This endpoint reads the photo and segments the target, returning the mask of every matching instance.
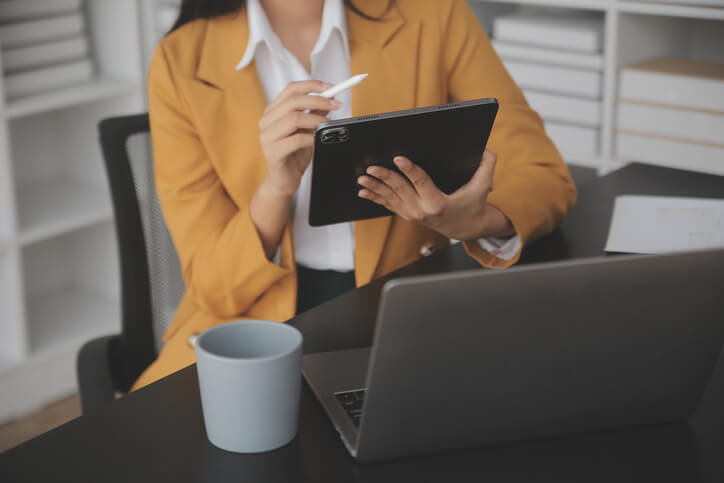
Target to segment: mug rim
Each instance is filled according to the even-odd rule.
[[[200,334],[196,342],[195,348],[197,352],[197,365],[198,363],[198,352],[202,353],[204,356],[224,362],[248,364],[268,362],[286,357],[299,350],[303,342],[303,336],[297,328],[282,322],[276,322],[261,320],[240,320],[231,322],[220,324],[209,329]],[[267,356],[250,358],[233,357],[216,354],[202,347],[202,342],[206,335],[231,326],[241,326],[243,325],[255,325],[265,327],[273,327],[288,331],[293,334],[296,339],[293,346],[290,350]]]

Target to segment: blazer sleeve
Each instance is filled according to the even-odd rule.
[[[176,87],[173,69],[169,62],[162,43],[156,49],[149,72],[149,104],[156,184],[163,213],[178,253],[187,290],[198,307],[218,318],[234,317],[245,313],[256,300],[282,278],[293,273],[291,267],[278,266],[267,259],[259,236],[250,216],[248,206],[237,206],[227,194],[209,158],[182,96]]]
[[[465,0],[451,0],[443,17],[444,59],[450,102],[490,97],[498,98],[500,109],[488,145],[499,157],[488,203],[502,211],[511,221],[521,240],[521,248],[511,260],[502,260],[486,252],[476,241],[464,243],[468,253],[485,266],[492,268],[504,268],[517,262],[524,246],[536,238],[550,233],[562,220],[575,203],[576,189],[568,170],[557,149],[546,134],[540,116],[529,107],[520,89],[505,68],[481,25]]]

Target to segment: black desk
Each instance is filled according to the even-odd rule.
[[[189,367],[115,403],[104,412],[79,419],[0,455],[0,482],[22,481],[155,482],[163,481],[244,482],[442,482],[446,481],[537,482],[724,482],[724,366],[723,362],[717,369],[699,411],[689,424],[677,423],[479,449],[372,465],[357,464],[347,453],[319,405],[305,386],[302,395],[299,438],[278,451],[260,455],[237,455],[221,451],[209,444],[204,433],[195,366]],[[724,178],[638,165],[634,165],[582,186],[577,207],[557,232],[527,249],[522,263],[602,255],[615,195],[627,193],[724,198]],[[305,334],[305,351],[312,352],[362,346],[370,344],[381,282],[377,281],[302,315],[293,321]],[[400,271],[397,276],[476,268],[458,245]]]

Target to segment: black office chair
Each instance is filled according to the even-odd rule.
[[[77,357],[77,372],[79,392],[83,414],[91,413],[113,401],[117,394],[127,393],[133,383],[156,357],[161,345],[161,339],[185,290],[181,275],[178,258],[161,213],[154,182],[150,142],[149,118],[147,114],[103,120],[99,125],[100,139],[113,201],[120,260],[121,290],[121,333],[92,340],[82,347]]]

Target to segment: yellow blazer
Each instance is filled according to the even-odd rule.
[[[157,361],[137,380],[136,389],[196,361],[188,338],[214,325],[235,319],[248,318],[283,321],[295,316],[297,285],[291,228],[284,230],[280,266],[268,261],[248,211],[249,202],[265,173],[265,161],[260,147],[258,122],[265,107],[265,95],[253,63],[238,73],[234,68],[246,49],[249,28],[243,12],[209,20],[197,20],[168,35],[156,49],[149,75],[149,100],[157,185],[163,211],[180,258],[187,291],[165,338],[166,343]],[[529,106],[493,49],[490,42],[465,0],[393,0],[356,0],[362,10],[382,20],[369,21],[348,10],[351,73],[369,72],[369,79],[353,90],[351,110],[354,116],[488,97],[498,97],[501,108],[488,146],[499,158],[489,202],[509,217],[524,244],[555,229],[575,202],[576,191],[559,153],[545,133],[541,119]],[[449,244],[449,240],[430,230],[394,216],[355,223],[355,273],[358,286],[421,258],[421,248],[431,244],[439,249]],[[466,251],[484,266],[502,269],[516,262],[519,255],[507,262],[486,252],[476,243],[465,243]]]

